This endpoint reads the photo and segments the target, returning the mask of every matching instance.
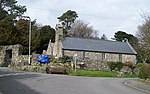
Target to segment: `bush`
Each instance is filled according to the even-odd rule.
[[[116,67],[119,72],[123,67],[124,66],[122,62],[116,62]]]
[[[128,66],[131,70],[132,73],[135,74],[134,71],[135,67],[136,68],[135,64],[134,64],[130,62],[126,62],[125,61],[124,66]]]
[[[72,61],[72,57],[66,56],[58,58],[51,57],[49,58],[49,62],[56,63],[62,63],[71,62]]]
[[[60,57],[59,60],[60,64],[61,63],[71,62],[72,61],[72,57],[66,56],[62,57]]]
[[[150,79],[150,64],[144,64],[140,66],[139,69],[139,78],[143,79],[147,80],[145,79]]]
[[[108,62],[108,66],[111,71],[115,69],[116,67],[116,66],[115,62]]]
[[[108,66],[112,72],[112,70],[115,70],[120,71],[123,67],[123,63],[121,62],[108,62]]]

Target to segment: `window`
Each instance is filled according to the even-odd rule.
[[[85,58],[85,52],[83,52],[83,61]]]
[[[119,54],[119,62],[122,62],[122,54]]]
[[[105,60],[106,58],[106,54],[104,53],[102,53],[102,60]]]

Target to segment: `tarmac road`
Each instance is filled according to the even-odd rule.
[[[122,78],[107,78],[89,77],[78,77],[70,76],[58,75],[42,74],[38,74],[26,72],[17,72],[9,70],[10,71],[8,71],[3,70],[2,72],[0,68],[0,90],[2,93],[3,94],[147,94],[145,93],[129,87],[123,84],[124,80],[125,81],[130,79]],[[9,73],[11,75],[8,75]],[[5,75],[6,73],[7,75]]]

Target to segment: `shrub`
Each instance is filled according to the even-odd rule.
[[[111,71],[115,69],[116,67],[116,66],[115,62],[108,62],[108,66]]]
[[[116,67],[119,72],[123,67],[124,66],[122,62],[116,62]]]
[[[108,62],[108,66],[112,72],[112,70],[115,70],[120,71],[123,67],[123,63],[121,62]]]
[[[147,80],[145,79],[150,79],[150,64],[144,64],[140,66],[139,69],[139,78],[143,79]]]
[[[59,60],[59,62],[63,63],[70,62],[72,61],[72,57],[66,56],[62,57],[60,57]]]
[[[125,62],[124,65],[129,67],[130,68],[132,73],[135,74],[134,71],[135,67],[136,68],[135,64],[134,64],[130,62]]]

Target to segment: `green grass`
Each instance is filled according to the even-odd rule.
[[[70,75],[77,76],[82,76],[95,77],[117,77],[117,73],[109,71],[105,71],[95,70],[89,70],[85,69],[87,70],[83,69],[77,69],[76,72],[72,71],[68,74]]]
[[[127,78],[137,78],[139,76],[135,74],[126,74],[122,77]]]
[[[118,73],[117,72],[109,71],[104,71],[96,70],[82,69],[77,69],[75,73],[75,71],[70,71],[69,70],[68,75],[77,76],[81,76],[94,77],[109,77],[123,78],[134,78],[138,77],[138,75],[132,74],[125,74],[122,76],[120,76],[118,77]]]

